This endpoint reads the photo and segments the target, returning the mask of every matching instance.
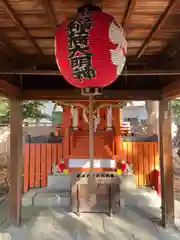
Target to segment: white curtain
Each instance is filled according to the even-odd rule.
[[[74,107],[71,108],[72,120],[72,126],[74,129],[78,129],[78,109]]]
[[[107,108],[107,130],[111,130],[112,128],[112,106],[111,106]]]

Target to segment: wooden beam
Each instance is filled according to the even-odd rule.
[[[168,227],[169,225],[174,224],[174,198],[173,177],[173,167],[172,150],[172,146],[171,125],[171,106],[169,101],[167,100],[161,100],[159,106],[159,119],[160,151],[160,161],[161,183],[161,188],[162,198],[161,196],[162,204],[162,222],[164,226],[164,227]]]
[[[140,69],[142,70],[129,70],[125,71],[125,69],[121,74],[121,76],[179,76],[180,74],[180,70],[172,69],[160,70],[162,69],[155,69],[157,70],[149,69],[144,70]],[[3,75],[34,75],[39,76],[37,75],[56,76],[60,76],[61,74],[59,70],[50,70],[52,69],[44,70],[40,70],[36,69],[32,70],[23,69],[21,70],[17,70],[1,71],[0,69],[0,74]]]
[[[153,26],[151,31],[148,36],[139,50],[137,54],[137,58],[140,58],[147,47],[148,45],[151,41],[155,35],[156,33],[161,27],[165,22],[175,5],[178,1],[179,0],[171,0],[170,2],[163,12],[155,25]]]
[[[10,164],[9,162],[10,170],[10,180],[9,203],[9,222],[11,226],[19,226],[20,224],[21,212],[21,208],[22,186],[22,171],[23,167],[22,140],[22,110],[20,101],[16,99],[11,99],[10,102],[11,115],[10,130],[11,133],[10,138]]]
[[[42,4],[44,8],[50,24],[51,24],[52,29],[54,34],[56,33],[57,24],[56,23],[56,18],[54,14],[50,0],[42,0]]]
[[[175,80],[170,84],[165,87],[162,92],[162,97],[166,99],[174,99],[178,97],[180,97],[180,79],[176,79],[178,80]]]
[[[0,79],[0,94],[2,94],[8,97],[11,97],[20,98],[21,92],[20,88],[16,87],[16,86],[11,84],[4,80]]]
[[[30,35],[20,19],[18,17],[10,5],[6,0],[1,0],[1,4],[10,17],[24,37],[28,40],[29,43],[35,47],[39,54],[43,56],[43,52],[42,51],[38,45],[35,41]]]
[[[122,22],[122,27],[125,28],[131,16],[136,5],[136,0],[129,0],[127,6],[124,16]]]
[[[88,98],[84,96],[81,96],[81,93],[79,89],[66,89],[56,90],[58,89],[50,90],[45,90],[41,89],[43,90],[23,90],[22,92],[21,99],[24,100],[62,100],[64,101],[87,100]],[[132,90],[107,90],[105,89],[102,96],[98,96],[94,99],[101,100],[157,100],[161,99],[161,96],[160,91],[156,90],[140,90],[136,89]]]

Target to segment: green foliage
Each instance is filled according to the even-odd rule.
[[[25,101],[22,103],[23,107],[23,120],[30,119],[36,120],[37,121],[41,119],[46,119],[51,120],[51,116],[48,115],[43,113],[42,110],[44,107],[45,102],[39,101]],[[10,108],[8,100],[4,98],[0,99],[0,123],[9,123],[10,119]]]
[[[177,126],[180,126],[180,101],[173,101],[171,102],[172,110],[172,117]]]

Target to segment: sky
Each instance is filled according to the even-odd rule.
[[[45,103],[45,107],[46,108],[42,109],[43,113],[45,113],[51,115],[52,115],[52,112],[54,107],[54,103],[50,102],[46,102],[48,103]],[[145,102],[143,101],[133,101],[133,105],[136,106],[144,106],[145,104]],[[41,122],[41,123],[46,122],[44,123],[48,122],[46,119],[42,119]],[[62,108],[61,107],[57,107],[56,110],[57,112],[57,110],[62,111]]]

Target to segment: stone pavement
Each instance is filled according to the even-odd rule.
[[[45,240],[101,240],[145,240],[176,240],[180,239],[180,232],[177,227],[172,229],[165,230],[160,225],[160,208],[157,197],[157,201],[153,195],[153,201],[155,201],[155,205],[152,205],[150,198],[152,194],[147,191],[142,191],[139,196],[137,192],[131,195],[132,201],[127,201],[127,196],[124,195],[124,204],[121,208],[120,212],[114,215],[110,218],[105,214],[82,214],[78,218],[75,214],[66,212],[57,208],[42,209],[31,207],[23,207],[22,212],[22,225],[18,228],[12,228],[8,226],[5,215],[5,210],[6,200],[0,206],[0,230],[0,240]],[[176,212],[178,211],[180,217],[180,203],[176,204]]]

